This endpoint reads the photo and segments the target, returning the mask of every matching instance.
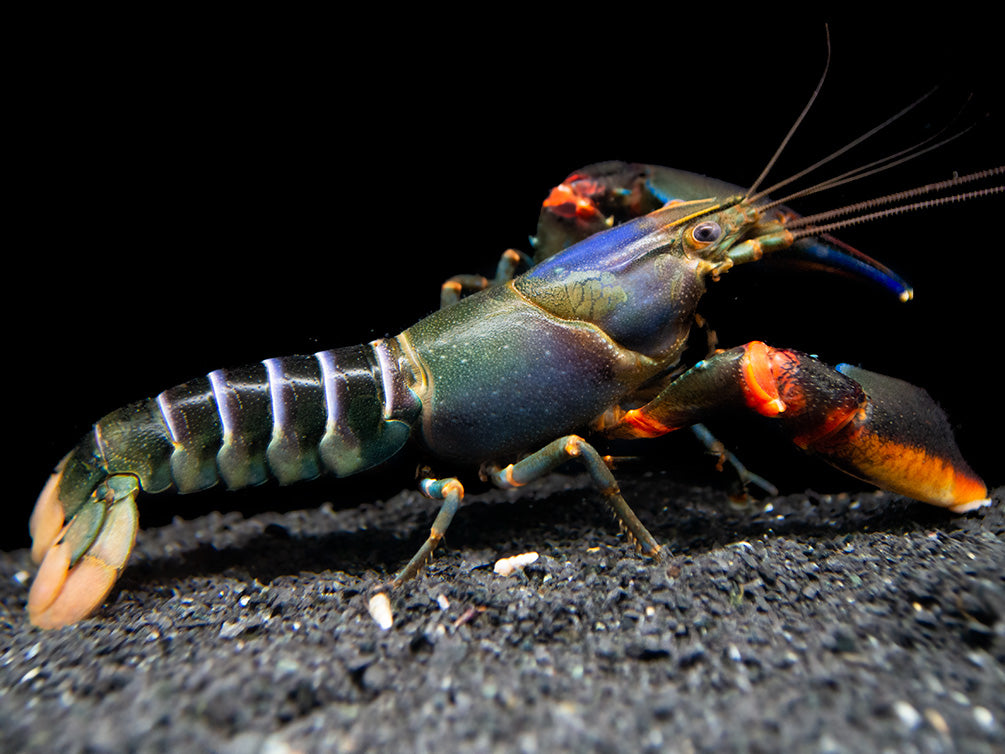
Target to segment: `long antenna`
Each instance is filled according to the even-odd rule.
[[[928,152],[941,147],[967,133],[973,127],[971,126],[938,141],[933,141],[949,127],[946,126],[937,133],[914,145],[882,158],[855,168],[811,186],[793,192],[783,197],[772,199],[769,203],[760,205],[762,210],[781,205],[795,199],[830,189],[880,173],[921,156]],[[808,168],[789,180],[794,180],[809,172]],[[786,180],[771,188],[770,192],[790,181]],[[829,157],[813,166],[818,167],[831,158]],[[918,100],[907,109],[916,105],[922,100]],[[895,119],[907,111],[896,114]],[[763,192],[758,196],[763,196],[768,192]],[[875,133],[876,128],[870,133]]]
[[[827,53],[824,69],[819,81],[809,100],[791,127],[774,154],[758,177],[745,194],[744,200],[749,200],[760,184],[764,181],[799,126],[808,113],[821,90],[828,73],[831,56],[831,47],[829,33],[829,27],[825,24],[825,30]]]
[[[747,199],[753,201],[766,195],[805,176],[853,148],[874,135],[900,118],[916,107],[935,91],[934,88],[895,114],[850,142],[806,168],[756,194],[752,194],[748,191]]]

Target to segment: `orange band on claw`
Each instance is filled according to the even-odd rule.
[[[625,413],[621,420],[621,425],[627,429],[633,436],[641,438],[652,438],[661,436],[670,432],[674,429],[667,426],[652,418],[641,409],[632,409]]]
[[[742,361],[742,374],[744,382],[744,390],[748,406],[764,416],[773,417],[784,411],[786,407],[779,395],[777,384],[771,366],[770,349],[764,342],[752,341],[745,346],[745,351]]]

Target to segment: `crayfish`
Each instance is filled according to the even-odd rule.
[[[644,555],[657,556],[662,547],[630,509],[602,455],[579,434],[591,431],[622,438],[651,438],[726,413],[755,413],[779,424],[798,446],[859,478],[912,498],[960,512],[988,503],[985,485],[961,457],[944,414],[922,389],[849,365],[829,366],[808,355],[758,342],[711,352],[694,364],[682,361],[705,287],[734,268],[769,255],[796,254],[876,280],[908,299],[912,289],[887,268],[824,235],[848,221],[819,217],[801,218],[754,187],[747,190],[680,170],[605,162],[576,172],[555,189],[543,207],[530,269],[516,276],[524,255],[504,254],[494,281],[459,275],[444,286],[443,307],[395,336],[308,355],[271,358],[247,367],[220,369],[105,415],[62,461],[40,495],[31,519],[34,558],[41,564],[27,603],[32,622],[47,629],[79,622],[101,604],[126,564],[137,532],[136,495],[167,490],[190,493],[222,482],[232,490],[274,479],[282,485],[328,473],[342,477],[379,465],[413,442],[433,457],[483,467],[486,476],[501,487],[524,485],[573,458],[584,463],[605,500]],[[463,500],[464,487],[453,477],[424,479],[420,489],[443,503],[424,544],[394,578],[395,586],[415,575],[435,549]],[[947,182],[951,187],[1002,172],[1000,168]]]

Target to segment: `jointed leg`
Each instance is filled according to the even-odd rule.
[[[718,457],[717,468],[720,472],[727,462],[736,474],[745,492],[748,485],[754,485],[769,495],[776,497],[779,493],[778,488],[762,477],[752,472],[707,429],[704,425],[699,423],[691,426],[691,431],[708,450],[712,454]]]
[[[479,275],[465,274],[457,275],[452,277],[441,285],[441,300],[440,309],[445,308],[455,303],[461,299],[465,292],[476,292],[505,283],[512,279],[523,257],[517,250],[509,249],[502,254],[498,263],[495,278],[491,280]]]
[[[608,505],[612,508],[620,523],[643,553],[650,556],[657,556],[662,548],[633,512],[621,495],[617,482],[607,465],[596,449],[576,435],[570,435],[554,441],[540,450],[505,468],[489,470],[493,482],[502,487],[518,487],[547,474],[570,459],[577,458],[583,462]]]
[[[488,469],[492,481],[501,487],[517,487],[544,476],[571,459],[577,458],[582,461],[622,526],[644,554],[656,557],[660,552],[660,546],[623,499],[614,476],[596,449],[576,435],[569,435],[553,442],[516,463],[500,468]],[[443,501],[427,539],[405,567],[395,577],[391,586],[396,587],[415,576],[428,560],[441,540],[459,507],[464,493],[463,485],[456,478],[436,479],[424,479],[420,487],[426,496]]]
[[[399,571],[392,583],[392,587],[398,587],[404,582],[414,577],[428,560],[444,535],[458,509],[464,493],[463,485],[455,478],[438,479],[424,479],[420,486],[424,494],[433,499],[442,499],[443,503],[431,527],[430,535],[406,566]]]

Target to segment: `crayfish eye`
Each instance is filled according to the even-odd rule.
[[[706,245],[714,242],[721,236],[721,228],[715,221],[705,221],[695,226],[691,231],[692,238],[698,245]]]

